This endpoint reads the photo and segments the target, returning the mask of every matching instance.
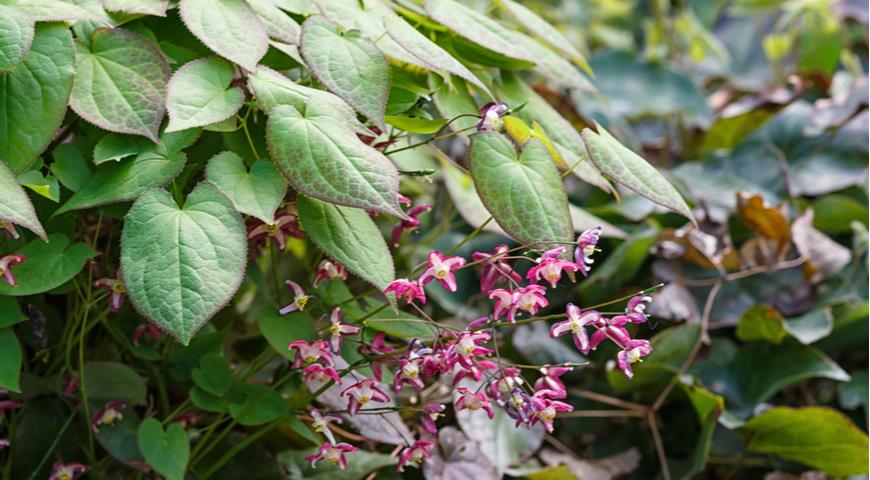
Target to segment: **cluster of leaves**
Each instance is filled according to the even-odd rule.
[[[563,377],[573,411],[561,414],[545,447],[545,431],[515,426],[508,416],[448,414],[424,468],[401,473],[432,478],[693,478],[867,474],[867,11],[847,1],[636,2],[595,0],[552,2],[425,0],[0,0],[0,282],[0,458],[4,478],[142,478],[336,478],[395,477],[400,448],[408,443],[428,396],[451,397],[452,382],[430,379],[425,391],[391,394],[387,410],[348,417],[339,385],[374,375],[370,340],[380,333],[393,345],[431,344],[493,311],[471,267],[456,271],[456,293],[425,285],[428,304],[407,307],[381,292],[399,277],[413,277],[432,249],[468,258],[506,242],[522,255],[573,242],[575,233],[602,226],[595,267],[585,282],[551,291],[548,310],[509,327],[490,327],[499,367],[522,366],[528,385],[540,376],[532,367],[565,364],[579,366]],[[564,318],[565,304],[601,305],[659,284],[647,323],[632,328],[637,338],[652,337],[652,352],[627,379],[612,363],[617,348],[609,344],[588,355],[549,335],[544,320]],[[323,322],[336,307],[361,332],[336,355],[340,384],[305,382],[287,345],[329,336]],[[343,414],[348,423],[327,432],[357,446],[344,469],[305,460],[325,441],[311,405]],[[308,295],[286,290],[285,279],[301,284]],[[291,301],[296,312],[282,317],[278,310]]]

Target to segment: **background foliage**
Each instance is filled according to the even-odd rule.
[[[0,242],[0,271],[14,274],[15,284],[0,282],[0,435],[3,478],[48,478],[56,461],[85,463],[88,478],[337,478],[396,477],[394,447],[404,435],[375,417],[353,417],[337,434],[360,447],[343,472],[303,460],[321,441],[304,412],[315,396],[290,365],[289,341],[314,338],[331,307],[341,305],[347,319],[399,342],[433,338],[438,331],[419,316],[460,327],[490,311],[472,269],[459,271],[456,295],[428,286],[425,312],[393,310],[379,291],[420,264],[432,248],[469,257],[505,242],[571,241],[574,233],[601,224],[604,236],[590,278],[555,291],[547,315],[572,302],[585,307],[663,283],[637,336],[651,338],[654,350],[628,381],[612,364],[616,349],[605,347],[585,357],[535,321],[500,332],[501,356],[519,364],[582,363],[565,378],[574,410],[559,417],[555,434],[516,428],[500,410],[492,422],[457,412],[440,431],[438,453],[422,470],[408,470],[402,476],[436,478],[512,476],[534,479],[685,478],[802,478],[866,476],[868,461],[867,155],[867,5],[850,0],[583,1],[325,0],[0,0],[0,224],[9,232]],[[394,246],[384,240],[406,212],[398,193],[434,208]],[[479,108],[494,99],[508,104],[502,133],[475,133]],[[306,311],[277,315],[293,296],[280,282],[289,277],[304,285],[312,298]],[[353,275],[309,288],[321,259],[343,263]],[[91,417],[110,402],[124,402],[123,418],[95,431]],[[343,401],[326,393],[319,404],[341,410]],[[353,344],[342,353],[349,364],[363,360]],[[408,409],[389,417],[413,423],[419,415]],[[405,391],[396,401],[409,406],[417,399]],[[147,318],[172,336],[145,327]]]

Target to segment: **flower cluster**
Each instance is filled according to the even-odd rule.
[[[574,408],[563,400],[569,395],[562,378],[574,366],[556,365],[542,367],[534,382],[526,381],[520,369],[501,360],[493,347],[498,325],[512,326],[523,315],[536,315],[549,305],[548,294],[566,275],[573,282],[575,273],[588,274],[601,232],[601,228],[593,228],[579,235],[572,256],[565,246],[544,250],[535,258],[511,254],[519,249],[500,245],[490,252],[474,252],[470,265],[464,258],[433,251],[428,254],[426,262],[414,270],[420,275],[393,281],[382,292],[392,294],[410,304],[426,304],[426,289],[438,285],[447,292],[458,291],[456,271],[473,266],[479,266],[481,294],[493,302],[490,314],[470,323],[463,329],[447,328],[427,318],[437,330],[436,338],[429,341],[414,340],[404,345],[389,344],[386,333],[380,332],[368,342],[361,342],[359,352],[373,372],[372,379],[354,371],[351,382],[336,370],[336,356],[341,354],[343,337],[361,334],[361,326],[343,322],[342,309],[334,308],[329,316],[328,335],[310,342],[301,340],[291,342],[288,348],[296,353],[292,367],[301,369],[304,380],[341,385],[339,395],[347,404],[341,415],[379,414],[394,404],[390,391],[425,399],[430,395],[427,386],[438,383],[452,387],[454,412],[478,411],[492,419],[499,408],[515,421],[517,427],[541,425],[551,433],[558,414]],[[648,341],[632,338],[626,325],[646,322],[645,308],[652,298],[638,295],[629,301],[624,314],[607,316],[595,310],[584,311],[572,304],[568,305],[564,320],[551,325],[551,336],[558,337],[570,333],[578,349],[585,355],[609,339],[621,349],[617,357],[618,365],[629,378],[633,375],[631,365],[652,352]],[[420,438],[408,442],[399,454],[398,471],[418,465],[431,455],[438,429],[437,422],[447,408],[447,402],[424,403],[420,420]],[[347,462],[346,456],[357,448],[336,440],[328,425],[339,417],[312,409],[310,413],[314,430],[325,435],[326,441],[307,459],[313,463],[328,461],[343,469]],[[341,266],[326,260],[319,266],[314,282],[345,278],[346,273]],[[304,308],[308,298],[302,286],[288,280],[294,301],[279,311],[283,314]],[[409,210],[410,220],[404,220],[393,232],[397,241],[403,230],[413,230],[417,225],[416,214],[426,209]],[[524,277],[512,263],[516,260],[532,262]],[[387,368],[392,375],[389,389],[383,382]]]

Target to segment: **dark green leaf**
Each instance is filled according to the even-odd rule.
[[[181,424],[172,422],[164,432],[160,422],[152,417],[144,420],[140,425],[138,431],[139,447],[149,465],[157,472],[164,476],[169,480],[183,480],[190,452],[190,447],[187,435]]]
[[[0,295],[24,296],[49,291],[63,284],[71,279],[81,271],[88,259],[92,258],[96,253],[90,246],[84,243],[78,243],[70,245],[68,238],[62,234],[51,234],[48,238],[48,242],[40,240],[34,240],[15,252],[27,256],[27,261],[12,267],[18,286],[14,287],[4,282],[0,282]]]

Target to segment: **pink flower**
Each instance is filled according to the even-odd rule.
[[[514,282],[520,282],[522,278],[517,272],[515,272],[505,257],[510,248],[506,244],[501,244],[494,249],[492,253],[474,252],[472,256],[473,261],[478,262],[482,261],[483,269],[483,273],[480,279],[480,290],[483,292],[491,291],[496,285],[499,278],[502,277]]]
[[[476,127],[478,132],[497,130],[500,125],[501,121],[500,117],[509,111],[506,103],[500,103],[488,102],[480,108],[480,119]]]
[[[422,287],[417,281],[413,281],[406,279],[397,279],[389,284],[384,290],[383,293],[385,294],[393,292],[400,298],[404,298],[407,303],[412,303],[416,300],[419,300],[421,304],[426,304],[426,297]]]
[[[577,247],[575,248],[574,255],[575,264],[579,267],[579,271],[585,276],[588,274],[590,267],[595,261],[591,259],[591,255],[596,251],[596,247],[603,227],[598,226],[582,232],[577,241]]]
[[[534,391],[542,391],[547,390],[554,393],[553,398],[565,398],[567,395],[567,390],[560,377],[574,368],[572,367],[554,366],[540,368],[542,376],[534,383]]]
[[[507,321],[510,323],[514,323],[517,310],[517,300],[519,295],[518,291],[502,289],[497,289],[489,292],[489,298],[495,300],[495,303],[493,311],[493,318],[498,319],[507,314]]]
[[[17,286],[11,267],[15,265],[20,264],[28,258],[24,255],[18,254],[8,254],[0,256],[0,274],[8,284],[16,288]]]
[[[331,380],[335,381],[336,383],[340,383],[340,377],[334,368],[330,367],[325,367],[319,364],[313,364],[306,367],[302,370],[303,378],[306,381],[315,381],[325,383]]]
[[[333,366],[333,360],[327,343],[322,340],[316,340],[310,343],[302,340],[297,340],[289,343],[288,350],[296,350],[296,357],[292,368],[299,368],[306,364],[313,363],[322,359],[327,366]]]
[[[121,280],[121,273],[119,268],[116,273],[116,278],[102,278],[95,281],[93,287],[106,289],[110,291],[110,297],[109,304],[111,313],[117,313],[123,305],[126,292],[126,288]]]
[[[341,323],[343,316],[341,309],[337,306],[332,312],[330,316],[331,325],[330,328],[330,344],[334,353],[340,353],[342,342],[342,335],[354,335],[360,332],[361,328],[354,325]]]
[[[73,480],[80,474],[89,470],[89,467],[83,464],[75,462],[64,463],[60,462],[55,462],[52,467],[51,475],[50,475],[49,480]]]
[[[279,315],[285,315],[295,311],[303,311],[309,299],[300,285],[291,280],[286,280],[285,283],[293,294],[294,295],[293,302],[283,307],[279,310]]]
[[[394,376],[393,389],[397,392],[401,389],[404,383],[408,383],[414,388],[418,390],[423,389],[424,384],[420,376],[420,366],[416,359],[402,358],[399,363],[399,368]]]
[[[123,419],[123,415],[122,410],[128,406],[125,402],[115,401],[110,401],[103,408],[98,410],[93,414],[92,421],[92,427],[94,432],[98,432],[101,425],[112,425],[117,421]]]
[[[455,375],[453,383],[455,386],[465,378],[471,378],[477,382],[480,382],[483,376],[484,370],[490,370],[497,369],[498,365],[493,362],[485,360],[481,360],[473,359],[469,366],[459,365],[460,370]]]
[[[352,415],[358,413],[362,406],[372,401],[380,403],[385,403],[389,401],[389,397],[376,386],[376,380],[372,378],[367,378],[343,390],[339,395],[348,398],[348,412]]]
[[[443,412],[444,412],[446,408],[443,404],[425,404],[424,411],[421,421],[423,427],[426,432],[433,436],[437,434],[437,428],[436,423],[439,417],[444,416]]]
[[[490,334],[486,332],[471,332],[466,330],[459,333],[449,349],[450,357],[449,362],[451,366],[457,362],[467,368],[473,367],[474,357],[478,355],[489,355],[493,351],[478,344],[491,340]]]
[[[0,450],[1,450],[10,446],[11,444],[8,439],[2,438],[0,438]]]
[[[158,340],[161,338],[162,334],[161,330],[156,326],[147,322],[137,326],[133,331],[131,338],[131,342],[138,347],[141,337],[145,336],[154,340]]]
[[[508,367],[501,371],[497,380],[491,383],[490,394],[498,400],[504,398],[516,388],[520,387],[524,384],[524,380],[519,369],[512,367]]]
[[[624,326],[629,320],[628,316],[621,315],[609,318],[602,317],[600,322],[595,326],[599,329],[590,337],[590,349],[594,351],[604,339],[609,339],[622,348],[631,340],[630,334]]]
[[[564,412],[573,410],[573,407],[569,404],[548,398],[544,391],[538,391],[530,398],[532,417],[531,426],[540,421],[549,433],[553,433],[553,423],[558,412]]]
[[[321,414],[316,408],[312,408],[308,411],[312,418],[312,423],[311,425],[315,432],[321,433],[326,436],[331,444],[335,444],[335,439],[329,427],[329,423],[334,422],[341,423],[341,420],[339,416],[334,414]]]
[[[411,446],[404,449],[400,455],[397,470],[402,473],[407,466],[419,466],[422,461],[431,456],[434,443],[429,441],[422,440],[418,440]]]
[[[631,298],[628,303],[626,309],[626,316],[633,324],[640,324],[645,322],[648,316],[645,312],[645,310],[648,305],[653,299],[649,296],[642,296],[638,295]]]
[[[429,211],[433,208],[429,205],[419,205],[408,209],[407,214],[408,218],[401,220],[394,228],[392,232],[391,239],[392,244],[395,248],[398,246],[400,237],[405,230],[413,232],[417,230],[421,223],[418,217],[421,214]],[[406,197],[399,195],[400,202],[410,206],[412,201]]]
[[[520,289],[516,304],[518,309],[533,315],[538,313],[539,308],[548,306],[548,302],[545,296],[546,292],[546,288],[538,285],[529,285]]]
[[[652,353],[652,348],[649,341],[640,339],[634,339],[627,342],[623,350],[618,353],[617,358],[617,365],[630,380],[634,376],[631,364],[642,361],[641,358]]]
[[[359,348],[363,349],[364,348],[373,354],[381,356],[387,355],[394,351],[394,348],[385,344],[386,334],[383,332],[379,332],[371,341],[368,345],[364,345]],[[381,380],[383,371],[382,364],[390,360],[389,358],[379,358],[374,360],[371,367],[376,379]]]
[[[258,240],[269,237],[274,238],[282,251],[286,248],[286,237],[289,236],[302,239],[303,235],[299,230],[299,226],[296,215],[289,213],[280,214],[276,211],[276,217],[274,223],[267,224],[258,220],[252,224],[248,226],[248,238],[251,240]]]
[[[491,420],[494,416],[494,412],[490,403],[490,399],[485,392],[471,392],[468,388],[462,387],[457,387],[455,391],[461,395],[454,401],[454,407],[457,412],[466,409],[473,411],[484,410]]]
[[[358,451],[358,448],[344,442],[335,444],[326,442],[320,446],[317,453],[306,457],[306,461],[310,462],[313,468],[318,461],[325,460],[336,465],[343,470],[347,467],[347,460],[344,454]]]
[[[591,349],[589,338],[585,329],[587,325],[598,326],[601,322],[601,314],[593,310],[586,312],[582,312],[578,307],[573,304],[568,304],[566,311],[568,318],[567,320],[553,324],[550,329],[550,335],[555,338],[559,337],[567,333],[571,333],[576,347],[584,354],[588,354]]]
[[[544,307],[548,305],[548,301],[544,295],[546,292],[546,288],[539,285],[529,285],[512,291],[501,289],[493,290],[490,294],[490,298],[496,300],[493,313],[493,317],[497,319],[506,314],[508,323],[514,323],[517,312],[521,310],[535,315],[538,312],[540,307]]]
[[[466,263],[465,259],[456,256],[452,257],[447,257],[436,251],[432,251],[429,255],[428,260],[428,267],[418,279],[420,285],[425,285],[433,280],[437,280],[446,291],[455,292],[457,288],[456,279],[452,272],[462,267]]]
[[[561,279],[562,271],[576,271],[580,268],[574,263],[558,257],[566,250],[563,246],[547,251],[537,260],[538,264],[530,269],[527,273],[526,278],[536,283],[542,279],[548,282],[552,288],[556,288],[557,283]]]
[[[345,267],[339,263],[324,259],[319,264],[316,271],[315,276],[312,282],[312,286],[316,288],[320,282],[325,280],[329,281],[336,280],[346,280],[348,276],[348,273]]]

